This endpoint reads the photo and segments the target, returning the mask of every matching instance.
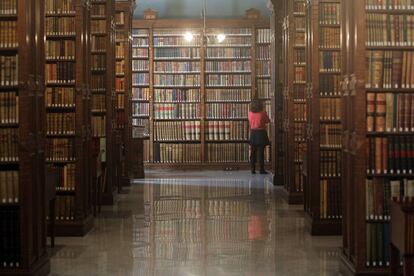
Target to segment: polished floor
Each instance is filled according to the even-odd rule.
[[[280,195],[280,188],[273,187],[267,176],[251,175],[247,172],[232,172],[214,171],[192,172],[148,171],[146,180],[137,180],[119,197],[116,205],[112,207],[105,207],[96,221],[94,229],[84,238],[57,238],[57,246],[51,253],[52,275],[101,276],[107,275],[132,276],[222,276],[262,276],[266,275],[313,276],[339,275],[339,257],[341,237],[311,237],[305,230],[302,208],[287,205]]]

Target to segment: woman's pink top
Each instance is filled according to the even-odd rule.
[[[255,112],[249,112],[248,117],[249,122],[251,130],[252,129],[258,129],[262,130],[266,129],[266,124],[270,123],[270,120],[266,112],[264,111],[262,112],[253,113]]]

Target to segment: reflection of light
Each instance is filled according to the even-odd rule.
[[[189,42],[191,42],[193,39],[193,34],[190,32],[186,32],[184,35],[184,39]]]
[[[226,37],[225,34],[218,34],[217,37],[218,42],[221,43],[224,41]]]

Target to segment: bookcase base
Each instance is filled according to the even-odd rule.
[[[246,170],[250,170],[250,164],[245,162],[246,163],[235,163],[230,162],[226,163],[145,163],[145,169],[163,169],[186,170],[218,170],[231,171]],[[268,170],[272,167],[270,163],[265,165],[265,169]]]
[[[111,192],[113,193],[103,193],[102,196],[102,205],[106,206],[110,206],[114,205],[114,204],[116,200],[116,191]]]
[[[306,228],[310,233],[313,236],[338,236],[342,234],[342,221],[339,219],[331,220],[315,219],[307,213],[305,213]]]
[[[297,192],[288,192],[284,186],[282,190],[281,188],[282,194],[281,192],[282,197],[286,200],[289,205],[300,205],[304,203],[303,193]]]
[[[121,184],[122,182],[122,187],[130,187],[131,185],[131,183],[130,178],[126,177],[122,177],[121,182],[122,180]]]
[[[82,237],[84,236],[93,228],[94,224],[94,219],[92,215],[93,214],[91,214],[82,221],[56,221],[55,231],[55,235],[59,237]]]
[[[339,267],[340,275],[343,276],[371,276],[377,275],[379,276],[384,275],[389,275],[389,271],[387,268],[369,269],[368,268],[356,271],[355,267],[344,254],[341,254],[341,259]]]
[[[16,269],[10,270],[4,269],[0,269],[0,275],[15,276],[44,276],[49,275],[50,271],[51,271],[51,267],[49,258],[47,254],[46,254],[40,258],[36,263],[34,263],[30,269]]]

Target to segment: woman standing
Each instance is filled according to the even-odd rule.
[[[256,174],[255,173],[257,158],[259,163],[260,169],[260,174],[267,174],[264,168],[264,151],[266,146],[271,144],[270,143],[266,129],[266,125],[271,122],[267,114],[264,110],[262,101],[256,99],[251,102],[250,109],[248,116],[251,132],[250,138],[251,152],[250,160],[251,166],[251,170],[252,174]]]

